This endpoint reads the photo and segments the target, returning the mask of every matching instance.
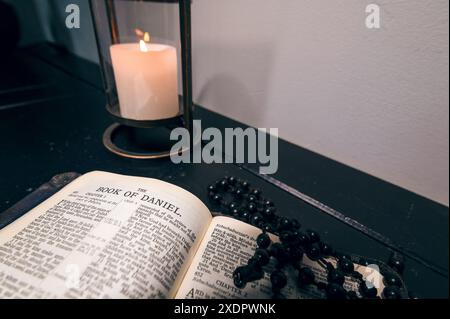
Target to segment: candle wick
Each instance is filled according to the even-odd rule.
[[[139,44],[140,48],[140,51],[143,52],[147,52],[149,51],[147,45],[144,41],[145,40],[140,40]]]

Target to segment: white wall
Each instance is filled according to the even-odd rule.
[[[449,204],[449,141],[448,0],[381,0],[375,1],[355,0],[193,0],[195,96],[197,102],[215,111],[257,127],[279,127],[282,138],[445,204]],[[382,29],[376,31],[365,29],[365,5],[377,2],[382,8]]]
[[[447,0],[193,0],[194,89],[196,102],[222,114],[257,127],[278,127],[282,138],[445,204],[449,204],[449,118],[448,23],[449,5]],[[82,18],[82,28],[59,38],[69,43],[73,51],[88,59],[96,60],[95,50],[87,42],[93,37],[90,21]],[[370,3],[380,4],[382,12],[382,28],[378,31],[365,29],[365,6]],[[67,2],[80,3],[83,11],[87,6],[87,0],[64,1],[52,6],[55,10]],[[46,0],[33,0],[40,4]]]

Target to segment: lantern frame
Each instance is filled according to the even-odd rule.
[[[157,3],[178,4],[179,10],[180,43],[181,49],[181,62],[182,96],[179,96],[180,111],[177,115],[169,118],[150,120],[141,120],[126,118],[121,116],[119,103],[112,102],[110,88],[116,85],[114,79],[112,82],[111,64],[104,58],[101,35],[99,31],[100,25],[97,5],[101,2],[106,12],[106,17],[108,24],[110,40],[111,44],[120,44],[118,28],[118,23],[114,4],[116,0],[89,0],[95,36],[102,73],[103,84],[108,98],[106,109],[115,122],[107,128],[103,135],[103,144],[110,151],[117,155],[124,157],[138,159],[151,159],[168,157],[174,154],[190,150],[193,143],[193,127],[192,72],[191,15],[191,0],[125,0],[132,2],[150,2]],[[160,129],[171,130],[178,127],[183,127],[188,130],[190,137],[190,142],[189,146],[179,150],[171,151],[171,146],[163,150],[142,149],[138,151],[122,146],[115,142],[115,137],[123,131],[134,132],[138,130],[147,130],[147,134],[152,135],[152,129]]]

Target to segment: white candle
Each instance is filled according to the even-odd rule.
[[[176,49],[171,46],[159,44],[148,44],[141,40],[140,44],[135,43],[127,44],[116,44],[111,46],[110,50],[120,106],[121,117],[138,120],[153,120],[169,118],[177,115],[179,111],[177,73],[177,58]]]

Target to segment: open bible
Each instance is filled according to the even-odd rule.
[[[213,215],[197,197],[183,189],[165,182],[149,178],[125,176],[97,171],[83,175],[12,223],[0,230],[0,298],[255,298],[271,298],[271,285],[268,276],[241,289],[234,287],[232,275],[235,268],[244,264],[253,254],[255,247],[255,239],[261,232],[258,228],[231,218]],[[292,275],[282,293],[289,298],[323,298],[323,293],[315,288],[299,289],[295,281],[295,269],[288,270]],[[364,276],[371,276],[370,281],[381,280],[380,274],[367,267],[356,265],[356,269]],[[325,273],[319,265],[304,257],[303,262],[312,268],[319,280],[325,280]],[[348,279],[345,284],[348,288],[357,285]]]

